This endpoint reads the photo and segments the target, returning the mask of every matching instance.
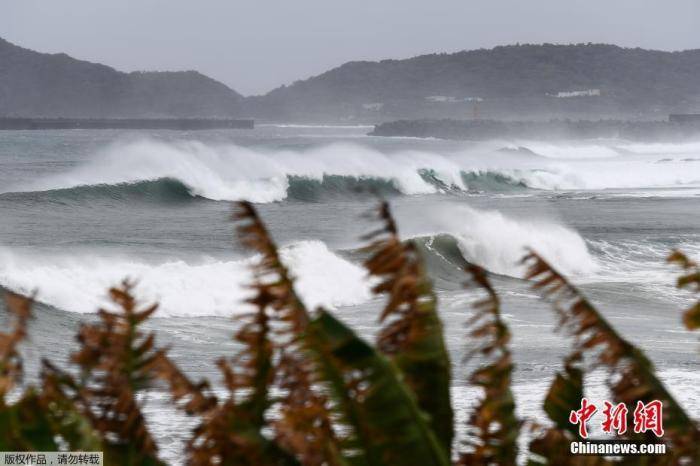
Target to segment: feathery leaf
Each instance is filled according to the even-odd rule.
[[[391,358],[401,371],[407,384],[415,393],[420,407],[430,418],[430,424],[449,458],[454,435],[453,416],[450,395],[451,369],[449,355],[444,341],[443,326],[437,311],[437,300],[418,250],[413,242],[402,243],[388,204],[384,202],[379,207],[379,217],[384,227],[364,237],[371,243],[366,249],[372,254],[364,263],[370,274],[378,278],[379,282],[372,290],[377,294],[387,293],[388,301],[380,317],[381,327],[377,340],[377,346],[380,351]]]
[[[358,436],[361,462],[374,466],[394,465],[413,466],[448,465],[448,457],[418,406],[414,394],[401,379],[400,371],[389,361],[342,323],[327,312],[323,311],[310,323],[309,338],[317,349],[325,376],[340,401]]]
[[[697,263],[691,260],[684,254],[676,249],[668,258],[668,262],[673,263],[681,267],[684,274],[677,279],[677,288],[687,289],[700,297],[700,269]],[[695,330],[700,328],[700,299],[699,299],[684,312],[683,317],[684,324],[688,330]]]
[[[525,278],[534,280],[533,288],[542,292],[552,303],[561,320],[561,324],[574,338],[574,351],[594,355],[597,364],[609,368],[608,385],[617,401],[633,407],[639,399],[646,403],[656,399],[663,403],[663,419],[665,430],[664,440],[669,446],[669,453],[677,461],[700,462],[700,433],[696,425],[656,376],[652,363],[641,351],[622,337],[617,332],[584,296],[581,292],[537,254],[532,252],[523,259],[530,266]]]
[[[23,366],[21,356],[18,351],[18,346],[26,336],[27,323],[31,317],[32,299],[12,292],[7,292],[5,298],[7,308],[12,317],[11,329],[8,333],[0,332],[0,409],[4,406],[5,400],[5,396],[21,379],[23,372]]]
[[[96,323],[83,325],[77,338],[82,347],[70,358],[81,370],[80,380],[76,381],[70,374],[61,371],[49,364],[45,364],[45,377],[52,381],[53,402],[60,403],[70,400],[102,438],[106,462],[127,465],[162,465],[157,455],[157,447],[149,431],[139,403],[136,398],[137,393],[151,387],[155,379],[153,368],[159,356],[154,347],[154,335],[144,335],[138,327],[156,311],[156,304],[140,309],[132,293],[133,284],[125,280],[121,286],[109,289],[109,295],[117,310],[100,309],[98,315],[100,320]]]
[[[459,465],[479,465],[483,464],[507,466],[515,464],[518,453],[517,440],[519,435],[520,423],[515,414],[515,403],[511,387],[513,366],[511,353],[509,347],[510,331],[501,317],[499,298],[492,286],[484,269],[475,265],[468,265],[467,270],[471,277],[467,287],[481,289],[486,293],[486,297],[474,303],[475,313],[469,323],[471,337],[480,343],[473,353],[481,355],[488,360],[472,373],[469,380],[471,384],[482,388],[485,394],[469,417],[468,423],[470,438],[467,442],[468,450],[460,454]]]

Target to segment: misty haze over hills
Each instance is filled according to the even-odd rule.
[[[64,54],[43,54],[16,46],[0,39],[0,116],[133,117],[253,117],[271,120],[373,122],[402,118],[474,118],[533,119],[555,117],[592,118],[620,117],[648,119],[664,119],[669,112],[700,112],[700,50],[665,52],[595,44],[563,45],[517,45],[448,54],[435,54],[400,60],[350,62],[320,75],[279,88],[261,96],[243,97],[223,84],[194,71],[123,73],[106,66],[74,59]]]
[[[446,54],[426,55],[404,60],[386,60],[379,62],[351,62],[321,75],[272,92],[261,99],[270,113],[289,114],[294,116],[326,114],[341,108],[367,115],[373,112],[390,117],[471,117],[474,113],[481,117],[531,117],[551,115],[606,116],[631,116],[652,117],[674,111],[700,110],[700,50],[669,52],[627,49],[609,45],[524,45]]]
[[[0,116],[95,117],[192,117],[233,116],[242,97],[224,85],[195,71],[179,72],[143,72],[123,73],[104,65],[77,60],[64,54],[43,54],[19,47],[0,39]]]

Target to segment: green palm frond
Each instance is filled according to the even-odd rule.
[[[486,296],[474,304],[475,314],[469,321],[470,337],[479,344],[472,354],[480,356],[486,360],[470,375],[469,382],[483,390],[483,396],[468,418],[468,430],[469,438],[466,443],[467,450],[460,454],[459,465],[478,465],[485,464],[502,466],[515,465],[518,454],[517,441],[520,429],[520,422],[515,415],[515,402],[511,388],[513,367],[511,352],[509,346],[511,334],[501,316],[500,301],[484,269],[475,265],[469,265],[467,271],[471,277],[468,287],[483,290]]]
[[[402,379],[402,375],[395,365],[328,312],[321,312],[310,324],[308,339],[318,355],[322,372],[334,392],[347,419],[351,421],[357,435],[359,451],[351,464],[421,466],[445,466],[449,464],[448,458],[416,400],[415,396]]]
[[[607,368],[609,372],[608,385],[616,400],[630,406],[634,406],[638,400],[647,403],[656,399],[663,403],[663,417],[665,432],[663,439],[668,445],[670,454],[677,461],[700,462],[700,433],[697,426],[657,377],[652,363],[641,350],[622,337],[584,296],[581,292],[537,254],[532,252],[523,260],[529,267],[526,278],[534,280],[533,288],[542,292],[552,303],[560,319],[560,323],[574,338],[574,351],[594,356],[596,364]]]
[[[401,241],[388,204],[384,202],[379,207],[379,218],[383,223],[383,227],[365,237],[371,243],[366,249],[372,254],[365,262],[365,266],[371,275],[378,278],[379,282],[373,289],[374,293],[388,295],[388,301],[380,317],[382,325],[377,340],[377,346],[380,351],[391,358],[401,371],[407,384],[415,393],[420,407],[430,418],[430,424],[449,457],[454,436],[453,415],[450,398],[451,365],[449,355],[444,341],[443,326],[437,311],[437,301],[432,284],[426,273],[423,261],[414,243]]]

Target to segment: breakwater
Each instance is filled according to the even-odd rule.
[[[374,136],[405,137],[430,137],[442,139],[469,140],[483,140],[508,138],[521,139],[559,140],[613,138],[645,141],[664,140],[676,140],[700,137],[700,121],[685,121],[681,122],[665,120],[652,121],[588,120],[514,121],[480,120],[424,119],[422,120],[401,120],[379,124],[369,134]]]
[[[199,130],[222,129],[254,129],[254,119],[219,119],[181,118],[164,118],[160,119],[154,118],[105,118],[86,119],[64,118],[0,118],[0,130],[39,130],[62,129],[135,129],[154,130],[158,129],[171,130]]]

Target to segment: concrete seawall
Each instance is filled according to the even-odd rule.
[[[38,130],[61,129],[142,129],[189,130],[230,129],[254,129],[254,119],[205,119],[193,118],[171,119],[134,119],[130,118],[100,119],[47,118],[0,118],[0,130]]]

